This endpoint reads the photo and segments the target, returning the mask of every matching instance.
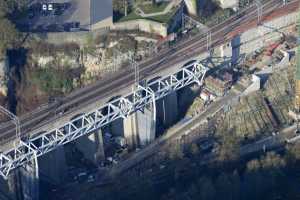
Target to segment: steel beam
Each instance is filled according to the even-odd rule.
[[[138,85],[133,92],[110,102],[92,111],[78,117],[57,128],[48,131],[40,135],[33,136],[26,141],[22,141],[14,147],[0,154],[0,175],[6,179],[11,170],[19,167],[28,163],[34,159],[47,153],[65,144],[75,140],[80,137],[88,134],[105,125],[110,123],[119,118],[125,118],[134,112],[145,107],[146,106],[151,103],[155,104],[155,101],[163,97],[192,83],[203,84],[203,80],[208,68],[203,66],[199,61],[197,61],[189,65],[172,74],[150,83],[145,86]]]

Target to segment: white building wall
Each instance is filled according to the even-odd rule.
[[[257,75],[253,74],[252,77],[252,81],[251,85],[246,88],[246,90],[241,94],[244,95],[249,95],[249,94],[254,92],[260,90],[260,86],[261,86],[260,82],[260,78]]]
[[[114,23],[115,24],[111,27],[114,29],[119,30],[140,30],[146,32],[153,33],[166,37],[168,33],[167,30],[167,25],[165,24],[160,23],[144,19],[138,19],[136,20],[132,20],[124,22]]]
[[[223,9],[230,8],[237,8],[238,6],[239,1],[237,0],[219,0],[220,5]]]
[[[196,17],[197,13],[197,8],[198,10],[197,5],[197,0],[184,0],[185,3],[189,14],[191,15],[195,15]]]

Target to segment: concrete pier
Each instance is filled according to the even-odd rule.
[[[96,165],[98,165],[100,161],[104,160],[105,158],[104,146],[103,141],[103,134],[101,129],[98,129],[98,130],[91,134],[86,136],[84,136],[77,140],[75,144],[79,151],[81,151],[86,159],[87,159]]]
[[[115,137],[118,136],[122,136],[120,137],[124,136],[124,127],[123,123],[124,125],[123,119],[118,119],[109,124],[109,128],[106,130],[110,133]]]
[[[22,192],[22,196],[23,196],[22,200],[39,200],[39,172],[36,170],[39,170],[35,167],[35,163],[33,162],[32,164],[24,166],[24,168],[20,168],[20,179]]]
[[[197,7],[198,1],[196,0],[184,0],[186,6],[189,14],[192,15],[197,16],[197,15],[198,5]]]
[[[48,178],[51,183],[55,184],[59,184],[63,182],[64,180],[65,175],[67,171],[67,166],[64,148],[62,145],[61,147],[59,147],[53,151],[43,156],[39,157],[39,173]]]
[[[145,108],[132,114],[125,119],[124,120],[124,136],[126,139],[129,148],[138,147],[139,145],[144,146],[148,144],[154,140],[155,139],[156,123],[156,119],[154,119],[155,115],[154,111],[153,110],[153,106],[148,106],[148,108]]]
[[[8,185],[8,181],[3,179],[4,178],[0,177],[0,199],[7,200],[10,198],[13,199],[11,196],[11,195]]]
[[[38,169],[35,162],[33,160],[32,162],[17,169],[8,177],[8,180],[5,180],[1,179],[0,182],[0,199],[3,200],[39,200],[39,176]]]
[[[162,124],[164,128],[167,128],[174,124],[175,124],[178,119],[178,105],[177,94],[178,93],[174,92],[161,99],[156,102],[157,110],[157,119],[158,123]]]

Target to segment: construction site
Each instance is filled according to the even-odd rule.
[[[185,191],[189,195],[193,189],[186,191],[184,185],[198,175],[207,173],[216,176],[221,174],[217,171],[224,163],[245,161],[238,158],[254,156],[256,158],[269,151],[285,148],[285,145],[290,144],[300,138],[300,48],[298,47],[299,29],[297,25],[299,1],[288,4],[267,16],[259,16],[256,19],[229,30],[221,37],[214,40],[212,45],[209,40],[203,42],[205,53],[199,54],[196,50],[194,57],[187,61],[176,63],[176,73],[163,71],[164,73],[145,79],[145,85],[139,85],[137,67],[134,70],[136,88],[147,87],[140,93],[134,91],[134,87],[122,90],[124,93],[116,94],[103,102],[109,106],[96,110],[95,119],[92,119],[94,113],[89,109],[88,112],[78,111],[77,114],[65,119],[68,126],[62,126],[55,131],[61,133],[53,140],[64,134],[68,136],[64,140],[71,139],[68,144],[56,141],[44,151],[49,154],[38,157],[35,152],[35,165],[39,167],[21,171],[21,167],[9,166],[9,170],[17,170],[9,176],[8,182],[0,180],[0,193],[6,191],[3,199],[23,199],[29,200],[46,199],[52,200],[173,199],[176,191]],[[130,101],[139,95],[153,100],[132,112],[133,107],[127,108]],[[34,141],[36,135],[48,133],[48,130],[34,132],[29,138],[29,141],[34,141],[27,146],[34,148],[50,139]],[[98,127],[92,124],[90,127],[96,128],[86,133],[86,124],[91,123],[106,115],[109,117],[106,120],[112,120]],[[179,83],[180,79],[188,74],[198,79],[194,82],[184,85],[184,82]],[[120,101],[121,108],[119,113],[129,112],[118,118],[112,110],[119,106],[116,102]],[[16,160],[20,154],[30,152],[31,149],[17,152]],[[71,137],[72,130],[83,135]],[[123,90],[132,90],[132,96],[128,96]],[[236,170],[239,175],[246,167]],[[168,86],[177,81],[176,87]],[[236,168],[226,165],[223,169]],[[211,193],[218,193],[219,187]],[[164,64],[165,60],[155,63]],[[186,196],[177,199],[188,199]],[[217,199],[203,197],[201,199]],[[57,114],[62,117],[65,113]],[[51,131],[55,123],[51,124]]]
[[[290,110],[293,110],[295,90],[296,55],[295,57],[297,34],[294,24],[286,29],[289,30],[288,34],[272,40],[270,44],[257,49],[253,52],[245,55],[240,63],[232,67],[230,60],[217,58],[218,62],[212,62],[213,70],[207,76],[204,87],[199,89],[196,85],[191,86],[189,91],[182,91],[185,95],[189,95],[194,100],[188,107],[182,120],[167,130],[163,135],[173,134],[179,130],[186,124],[191,124],[187,130],[168,140],[165,144],[160,146],[152,155],[146,155],[147,148],[138,151],[136,156],[129,156],[127,162],[132,162],[132,166],[125,170],[121,170],[123,163],[115,167],[123,172],[121,176],[107,188],[93,187],[85,186],[85,190],[80,190],[81,184],[76,186],[79,191],[89,190],[93,194],[102,190],[101,197],[109,199],[110,187],[116,187],[118,191],[127,197],[133,197],[141,192],[136,185],[139,177],[147,177],[152,184],[156,185],[171,184],[173,160],[179,159],[189,158],[193,155],[203,156],[203,162],[213,154],[219,155],[222,141],[226,134],[234,135],[240,143],[246,145],[259,140],[270,137],[276,137],[283,128],[293,125],[295,121],[289,114]],[[190,123],[203,113],[213,104],[231,93],[239,93],[238,97],[233,99],[214,114],[210,113],[200,122]],[[287,136],[281,136],[285,139],[288,137],[297,137],[296,133],[293,132]],[[189,172],[185,170],[182,175],[188,176]],[[138,177],[135,179],[129,180],[129,177]],[[139,155],[144,158],[137,159]],[[126,182],[126,187],[123,183]]]

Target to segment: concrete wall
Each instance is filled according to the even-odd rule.
[[[168,32],[167,31],[167,24],[164,24],[149,20],[143,19],[136,19],[138,20],[133,20],[122,22],[114,23],[114,24],[112,28],[118,30],[140,30],[145,32],[154,33],[160,35],[164,37],[167,36]]]
[[[259,77],[258,76],[253,74],[252,77],[252,81],[251,86],[250,84],[242,94],[242,96],[245,96],[250,94],[256,91],[260,90],[261,85],[261,81]]]
[[[100,129],[96,131],[96,132],[89,135],[84,136],[75,141],[76,146],[78,149],[78,150],[82,152],[85,158],[92,162],[96,165],[101,161],[105,159],[105,155],[103,143],[103,138],[101,129]]]
[[[53,44],[60,44],[70,42],[75,42],[82,46],[87,44],[88,38],[91,37],[95,38],[96,36],[106,34],[110,30],[107,26],[107,28],[100,28],[91,32],[87,31],[71,32],[56,32],[50,33],[34,33],[33,36],[37,38],[41,39]],[[96,24],[95,27],[96,29]]]

